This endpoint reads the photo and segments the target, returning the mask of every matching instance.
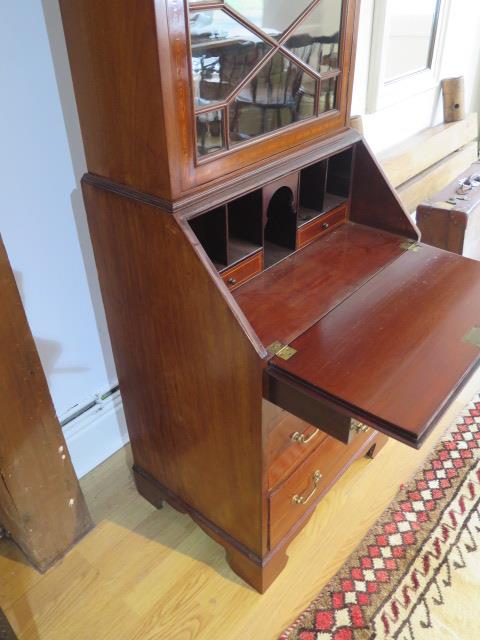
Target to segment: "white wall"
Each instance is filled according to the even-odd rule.
[[[0,138],[2,150],[0,157],[1,194],[0,229],[19,286],[29,322],[37,345],[57,412],[61,417],[72,407],[115,383],[116,379],[111,353],[78,184],[85,165],[76,116],[70,78],[61,72],[66,57],[56,0],[45,2],[45,13],[39,0],[0,2]],[[53,53],[47,31],[46,18],[53,33]],[[52,57],[59,61],[57,76]]]
[[[452,0],[447,18],[444,50],[440,62],[440,78],[464,75],[466,88],[466,111],[480,111],[480,4],[479,0]],[[366,136],[373,149],[377,151],[388,147],[416,133],[422,129],[442,122],[443,117],[440,87],[436,87],[403,100],[395,105],[365,116],[364,123]],[[352,104],[352,115],[362,115],[366,114],[368,77],[374,5],[374,0],[362,0],[354,88]]]

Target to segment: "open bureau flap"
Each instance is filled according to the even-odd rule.
[[[272,358],[267,367],[266,398],[345,442],[349,433],[360,421],[392,437],[418,448],[435,425],[444,410],[480,360],[480,263],[423,244],[415,244],[392,261],[290,343],[288,347]]]

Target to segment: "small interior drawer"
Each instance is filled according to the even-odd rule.
[[[253,255],[243,260],[232,267],[222,272],[221,275],[222,280],[226,283],[230,290],[233,290],[248,280],[261,272],[263,268],[263,251],[260,250]]]
[[[304,224],[298,228],[297,235],[297,248],[300,249],[314,241],[327,232],[330,231],[339,225],[346,222],[347,214],[347,207],[343,205],[326,214],[319,216],[313,220]]]
[[[288,412],[277,407],[264,399],[263,404],[263,423],[267,433],[267,456],[268,478],[268,489],[271,490],[286,479],[325,439],[327,434]]]
[[[331,437],[326,437],[321,443],[292,475],[270,495],[270,548],[274,548],[302,516],[313,508],[343,472],[355,458],[355,454],[364,450],[367,442],[372,441],[377,434],[374,430],[370,429],[361,434],[349,445],[343,444]]]

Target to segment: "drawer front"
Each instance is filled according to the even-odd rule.
[[[292,381],[284,379],[273,370],[268,370],[266,374],[266,381],[265,385],[266,395],[271,403],[293,414],[306,424],[312,425],[343,443],[348,444],[368,427],[347,414],[336,410],[336,408],[301,389]]]
[[[299,228],[297,232],[297,248],[300,249],[314,241],[322,235],[343,223],[346,222],[347,212],[347,207],[343,205],[326,214],[317,218]]]
[[[230,290],[234,290],[235,289],[256,275],[262,272],[263,268],[263,250],[261,250],[232,267],[222,272],[221,277]]]
[[[268,478],[268,489],[271,490],[287,478],[320,444],[327,436],[324,432],[287,412],[264,400],[263,405],[263,422],[267,435],[267,456]]]
[[[281,542],[284,537],[303,515],[312,509],[354,459],[367,443],[372,441],[377,433],[371,429],[366,432],[362,433],[349,445],[345,445],[328,436],[291,476],[277,489],[270,494],[270,548],[274,547]]]

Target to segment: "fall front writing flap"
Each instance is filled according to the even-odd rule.
[[[289,345],[295,353],[286,360],[278,356],[272,357],[266,375],[282,383],[283,389],[290,385],[297,397],[287,408],[295,414],[295,404],[301,406],[303,398],[309,407],[316,398],[320,407],[337,408],[340,414],[361,420],[390,436],[416,447],[420,446],[480,359],[480,263],[425,245],[417,245],[389,264]],[[327,423],[319,427],[329,432]]]

